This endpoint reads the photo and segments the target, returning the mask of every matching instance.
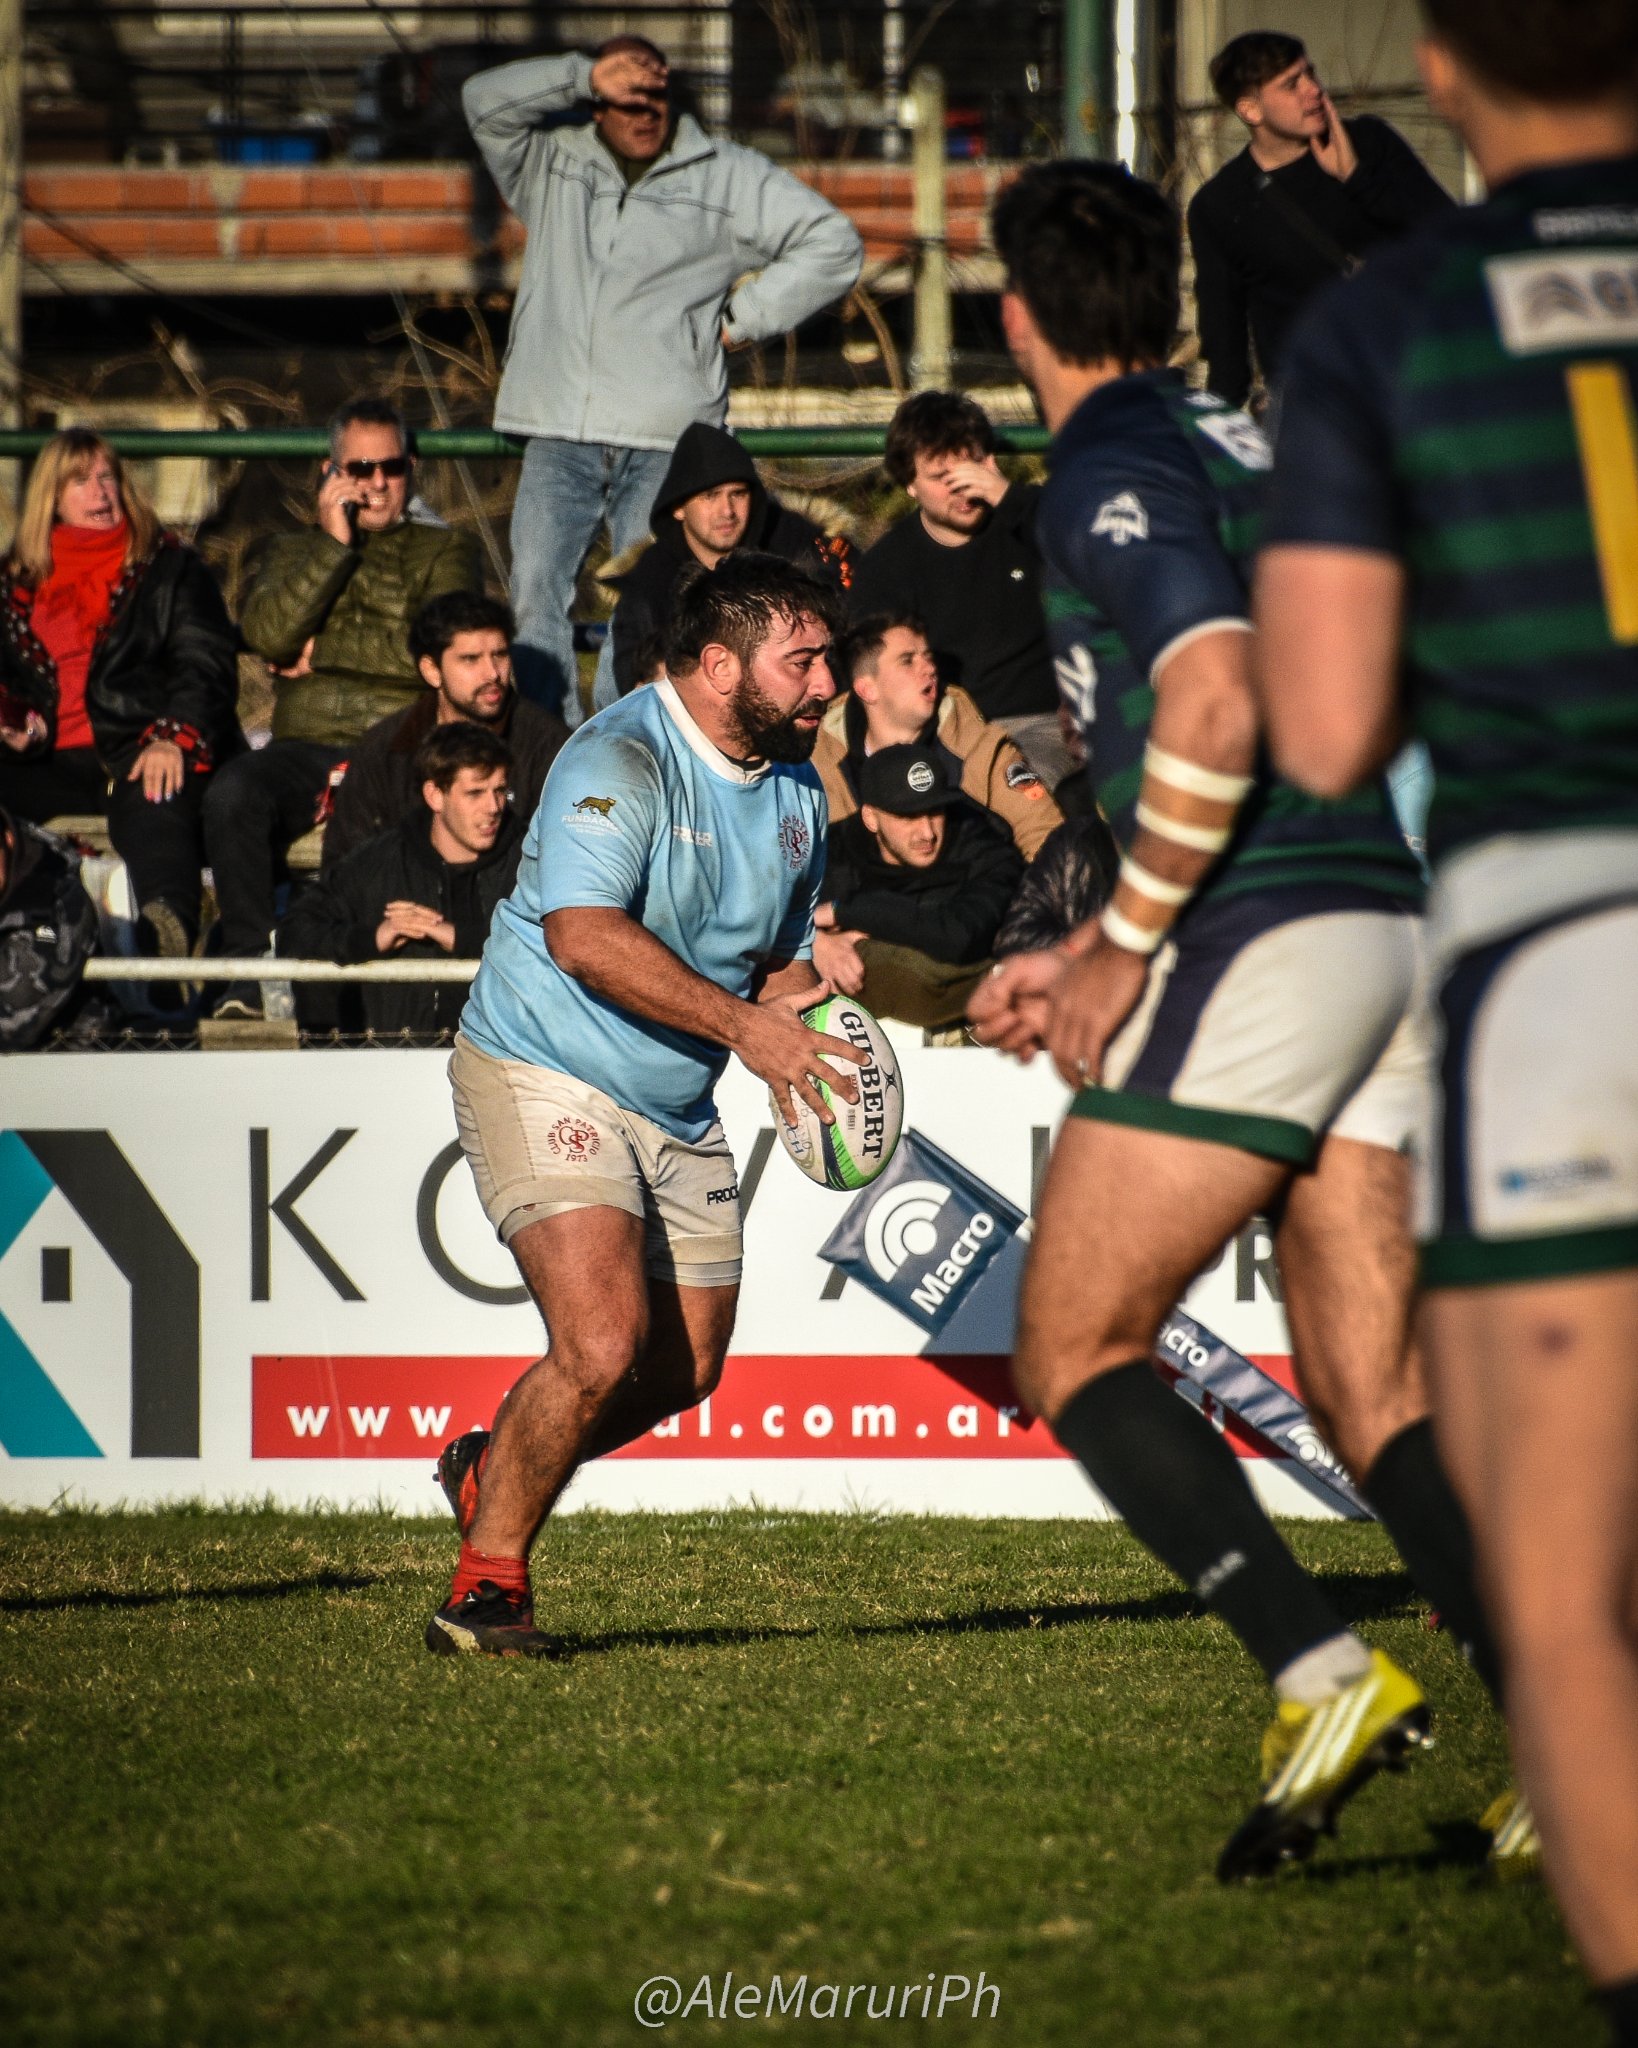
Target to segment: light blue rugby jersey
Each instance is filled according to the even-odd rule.
[[[728,758],[706,737],[668,681],[638,689],[582,726],[558,754],[527,833],[515,889],[497,911],[460,1027],[481,1052],[569,1073],[689,1143],[700,1141],[716,1118],[712,1093],[729,1055],[717,1045],[640,1018],[600,997],[557,967],[546,946],[541,919],[558,908],[605,905],[628,912],[694,970],[735,996],[746,996],[762,961],[811,957],[816,904],[824,872],[827,807],[817,773],[808,765],[767,764],[749,770]]]

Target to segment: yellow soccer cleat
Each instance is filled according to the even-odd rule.
[[[1430,1712],[1418,1684],[1380,1651],[1373,1651],[1368,1673],[1316,1707],[1282,1703],[1262,1742],[1264,1790],[1260,1801],[1223,1850],[1216,1873],[1222,1882],[1268,1875],[1285,1862],[1307,1860],[1322,1833],[1333,1833],[1340,1809],[1381,1768],[1401,1768],[1406,1754],[1426,1741]]]
[[[1542,1860],[1541,1842],[1526,1798],[1515,1788],[1509,1787],[1492,1802],[1481,1817],[1480,1826],[1492,1837],[1485,1867],[1497,1881],[1510,1882],[1536,1878],[1541,1874]]]

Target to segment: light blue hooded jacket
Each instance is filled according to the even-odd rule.
[[[528,237],[495,416],[497,429],[527,436],[669,451],[691,421],[724,422],[729,389],[720,329],[741,342],[782,334],[851,288],[862,269],[862,242],[850,221],[814,191],[755,151],[710,137],[687,113],[679,116],[669,149],[630,187],[589,121],[591,59],[578,54],[517,61],[470,78],[462,91],[466,116],[503,197],[523,223]]]

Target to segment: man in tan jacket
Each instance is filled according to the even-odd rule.
[[[836,671],[850,686],[825,714],[812,759],[824,785],[833,829],[859,809],[859,771],[866,756],[889,746],[917,743],[942,753],[949,784],[998,818],[1027,862],[1064,818],[1050,793],[1001,724],[986,720],[971,697],[957,686],[942,689],[921,621],[910,615],[883,613],[858,621],[833,653]]]

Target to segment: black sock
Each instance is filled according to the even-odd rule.
[[[1477,1592],[1472,1542],[1468,1522],[1439,1459],[1432,1423],[1425,1418],[1399,1432],[1378,1455],[1360,1488],[1397,1546],[1415,1584],[1438,1611],[1466,1657],[1499,1704],[1500,1674],[1495,1644]]]
[[[1298,1656],[1346,1630],[1317,1587],[1291,1556],[1251,1491],[1234,1452],[1201,1413],[1163,1384],[1146,1358],[1099,1375],[1072,1398],[1058,1419],[1055,1433],[1139,1539],[1220,1614],[1271,1678]]]
[[[1630,1977],[1596,1989],[1594,1994],[1609,2025],[1614,2048],[1638,2048],[1638,1977]]]

